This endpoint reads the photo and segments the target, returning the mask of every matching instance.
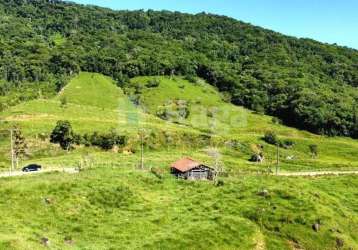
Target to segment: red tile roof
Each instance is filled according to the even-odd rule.
[[[184,158],[180,160],[179,160],[171,165],[171,167],[181,172],[186,172],[190,170],[200,166],[202,163],[195,161],[190,158]]]

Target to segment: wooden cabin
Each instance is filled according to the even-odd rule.
[[[190,158],[184,158],[180,160],[179,160],[171,165],[171,173],[177,177],[177,178],[181,178],[191,180],[211,180],[213,179],[214,171],[213,169],[205,165]]]

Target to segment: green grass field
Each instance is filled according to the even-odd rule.
[[[276,156],[276,147],[266,143],[261,139],[266,131],[274,131],[280,139],[291,139],[295,145],[287,149],[280,149],[280,171],[358,170],[358,141],[347,138],[330,138],[316,135],[274,123],[271,117],[255,113],[227,102],[216,89],[199,79],[196,84],[179,77],[136,77],[122,90],[109,78],[99,74],[82,72],[77,76],[54,98],[29,101],[10,108],[0,114],[0,173],[9,169],[9,137],[5,130],[14,124],[20,125],[29,145],[28,155],[20,164],[39,163],[45,168],[76,167],[85,159],[90,159],[94,166],[75,175],[56,173],[42,175],[0,179],[0,249],[41,249],[41,237],[50,238],[50,249],[298,249],[337,249],[337,241],[344,240],[343,249],[358,249],[357,177],[352,176],[339,177],[293,178],[277,177],[258,174],[275,168]],[[74,151],[66,152],[42,137],[48,137],[58,120],[69,120],[77,133],[109,132],[112,128],[128,137],[133,154],[102,151],[96,148],[76,147]],[[220,177],[225,184],[219,188],[208,182],[191,182],[179,181],[170,176],[168,166],[181,157],[189,156],[211,165],[214,161],[206,153],[207,147],[217,147],[221,153],[226,175]],[[145,159],[145,170],[139,170],[138,130],[144,130],[146,134]],[[263,144],[266,161],[262,164],[248,162],[252,154],[252,145]],[[312,159],[308,150],[310,144],[317,144],[319,153],[317,159]],[[266,198],[256,195],[261,189],[267,189],[270,195]],[[311,227],[316,221],[321,221],[321,229],[316,233]],[[168,119],[164,120],[159,118],[165,109]],[[150,168],[155,168],[159,177],[150,172]],[[158,83],[153,86],[149,84],[154,80]]]
[[[209,182],[191,182],[179,181],[163,171],[161,179],[148,171],[141,171],[132,167],[108,165],[101,164],[96,168],[86,170],[77,175],[56,174],[0,180],[1,190],[0,208],[1,214],[0,249],[41,249],[41,238],[49,238],[51,249],[274,249],[336,249],[337,239],[343,240],[345,249],[358,247],[357,228],[357,177],[326,177],[312,179],[298,178],[279,178],[266,176],[235,176],[223,178],[225,184],[221,187],[215,187]],[[256,193],[263,189],[267,189],[270,196],[262,197]],[[319,220],[321,229],[316,233],[311,226]]]

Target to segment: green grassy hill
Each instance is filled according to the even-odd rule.
[[[117,110],[120,106],[125,105],[125,97],[120,89],[116,87],[112,79],[104,76],[100,74],[96,74],[83,72],[71,81],[60,93],[57,99],[58,100],[65,98],[69,103],[73,104],[77,104],[83,106],[92,106],[107,109]],[[131,105],[128,102],[127,105]]]
[[[39,144],[35,138],[42,134],[49,135],[58,120],[69,120],[73,126],[75,131],[81,134],[97,131],[104,132],[114,129],[137,140],[138,129],[146,129],[154,145],[148,145],[157,150],[167,149],[166,140],[170,136],[176,149],[186,152],[194,142],[189,135],[208,135],[213,137],[215,142],[221,145],[225,160],[232,163],[233,168],[264,169],[274,162],[276,157],[276,147],[265,143],[261,139],[266,131],[274,131],[281,140],[290,139],[296,144],[291,148],[281,150],[282,169],[286,170],[354,168],[358,166],[358,144],[355,140],[347,138],[331,138],[314,135],[307,132],[287,127],[273,122],[272,117],[261,115],[240,107],[235,106],[224,101],[224,97],[214,88],[198,78],[197,83],[192,83],[179,77],[172,78],[166,77],[146,77],[134,78],[125,88],[126,95],[115,85],[111,79],[99,74],[85,73],[80,73],[54,99],[40,99],[23,103],[7,110],[1,114],[3,121],[2,129],[14,123],[19,124],[25,134],[33,143],[30,154],[29,161],[36,160],[43,152],[47,158],[46,147],[51,147],[46,142]],[[267,161],[264,167],[247,162],[252,153],[251,144],[264,144]],[[9,146],[4,139],[1,148],[2,167],[7,169]],[[311,159],[308,146],[316,143],[319,147],[319,159]],[[237,149],[233,150],[223,146],[225,141],[231,140],[239,142]],[[60,105],[65,97],[66,105]],[[180,116],[181,109],[187,114]],[[163,109],[168,116],[163,118]],[[157,82],[154,87],[149,82]],[[187,136],[187,141],[181,138]],[[138,103],[137,107],[131,102]],[[293,156],[293,160],[286,159]]]
[[[189,116],[185,119],[178,119],[174,116],[175,122],[206,132],[225,137],[227,140],[232,139],[236,139],[245,146],[239,150],[237,158],[244,159],[238,164],[246,166],[249,155],[248,149],[250,144],[257,143],[265,144],[269,159],[274,160],[276,153],[276,149],[272,146],[264,143],[261,139],[266,131],[274,131],[282,139],[289,139],[295,142],[295,146],[289,149],[281,149],[283,163],[282,167],[288,170],[318,168],[347,168],[358,167],[358,142],[352,139],[339,137],[333,138],[319,136],[275,123],[271,117],[255,113],[241,107],[235,106],[224,101],[221,95],[217,90],[200,79],[195,83],[176,77],[172,79],[168,77],[138,77],[131,80],[131,84],[126,88],[129,95],[135,96],[139,88],[139,101],[143,109],[152,114],[157,116],[159,110],[165,105],[171,112],[173,103],[180,101],[185,101],[189,110]],[[317,144],[319,147],[319,158],[315,160],[310,159],[308,147],[312,144]],[[155,80],[159,83],[157,87],[148,87],[150,82]],[[284,160],[289,156],[294,156],[295,160],[291,161]]]
[[[34,136],[40,133],[50,133],[58,120],[69,120],[73,125],[75,130],[82,132],[105,131],[114,128],[122,130],[130,129],[137,129],[140,124],[144,122],[152,122],[154,127],[161,123],[160,119],[154,117],[150,117],[135,107],[123,93],[121,89],[117,88],[112,80],[100,74],[88,73],[82,72],[77,76],[62,90],[58,96],[52,99],[40,99],[23,103],[7,110],[1,114],[5,121],[18,123],[23,127],[26,134]],[[66,99],[66,106],[61,104],[62,99]],[[132,116],[134,121],[131,123]]]
[[[46,169],[57,167],[75,167],[85,160],[90,160],[93,166],[75,175],[57,173],[0,180],[0,249],[41,249],[41,237],[50,238],[50,247],[57,249],[106,249],[110,245],[115,248],[140,249],[246,249],[336,249],[338,242],[344,241],[344,249],[358,248],[357,227],[357,179],[353,176],[340,177],[294,178],[276,177],[256,174],[275,167],[276,147],[266,143],[261,139],[266,131],[274,131],[281,140],[290,138],[295,146],[280,149],[280,171],[321,170],[345,170],[358,168],[358,142],[352,139],[323,137],[278,124],[271,118],[231,104],[213,87],[199,78],[194,84],[180,77],[144,77],[134,78],[122,89],[118,88],[111,79],[99,74],[83,72],[76,76],[56,97],[25,102],[1,112],[0,131],[16,123],[22,128],[29,145],[29,156],[20,164],[39,163]],[[105,132],[114,129],[119,133],[128,136],[132,153],[120,152],[106,152],[96,148],[79,146],[67,153],[41,137],[49,135],[58,120],[69,120],[77,133]],[[214,161],[206,152],[206,148],[216,146],[222,155],[226,175],[221,177],[224,185],[219,188],[208,182],[188,182],[175,180],[168,172],[168,165],[181,157],[190,156],[211,165]],[[9,168],[9,137],[2,133],[0,144],[0,173]],[[138,131],[145,130],[145,171],[139,170]],[[263,144],[266,161],[262,164],[248,162],[255,144]],[[317,144],[319,149],[318,158],[312,159],[308,150],[310,144]],[[312,229],[312,225],[320,221],[321,228],[317,233]],[[265,188],[270,194],[266,197],[257,195]]]

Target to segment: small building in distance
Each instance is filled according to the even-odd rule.
[[[212,180],[214,175],[214,169],[211,168],[205,165],[190,158],[184,158],[180,160],[179,160],[171,165],[171,173],[177,177],[177,178],[181,178],[191,180]]]

